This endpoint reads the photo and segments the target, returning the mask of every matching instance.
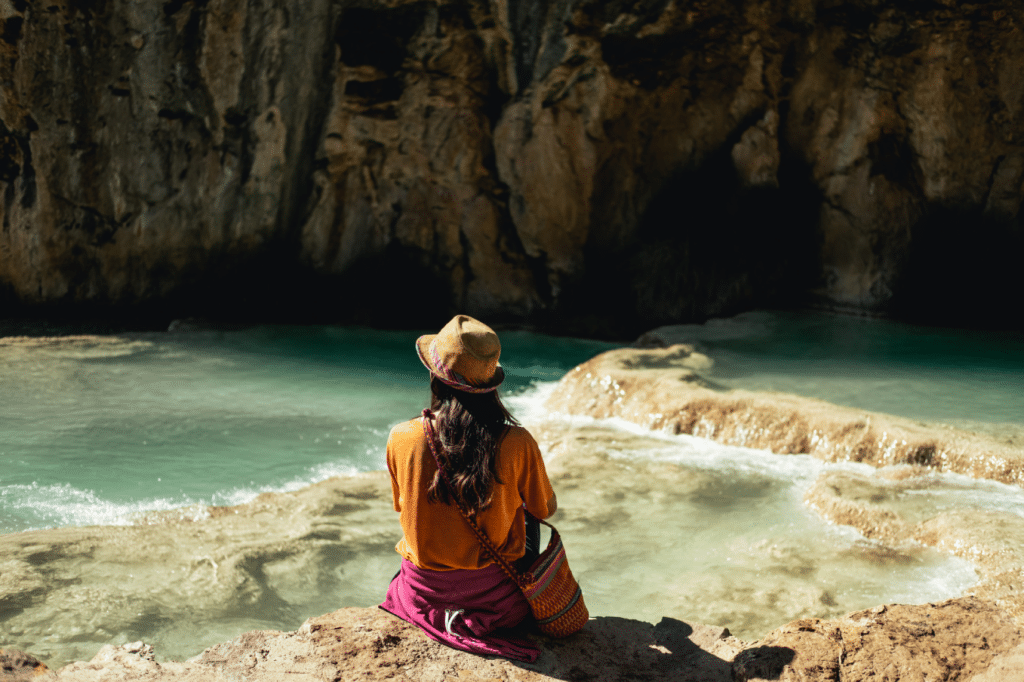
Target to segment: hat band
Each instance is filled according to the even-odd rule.
[[[420,356],[421,360],[432,370],[432,374],[445,384],[453,388],[470,393],[486,393],[495,391],[498,387],[498,384],[487,387],[479,387],[470,385],[463,376],[445,366],[442,361],[438,350],[435,344],[431,343],[430,350],[432,363],[427,363],[423,357],[418,345],[417,352]]]

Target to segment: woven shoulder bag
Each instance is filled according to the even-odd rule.
[[[430,421],[431,411],[423,410],[423,422],[425,435],[438,468],[460,512],[474,532],[487,552],[524,594],[541,632],[552,637],[566,637],[582,629],[589,617],[580,586],[570,570],[561,537],[555,528],[544,520],[538,520],[551,529],[551,537],[547,547],[534,562],[526,573],[520,573],[502,556],[469,514],[455,494],[446,470],[437,453],[434,434]]]

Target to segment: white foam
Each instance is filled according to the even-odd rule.
[[[136,522],[141,514],[154,511],[165,511],[195,505],[196,501],[183,496],[178,498],[152,498],[128,502],[116,502],[103,499],[90,490],[83,490],[67,484],[40,485],[33,483],[28,485],[21,484],[9,485],[0,488],[4,508],[13,512],[21,512],[17,515],[23,519],[30,519],[25,527],[3,528],[1,532],[6,532],[68,526],[109,525],[131,525]]]
[[[125,502],[117,502],[104,499],[91,490],[83,490],[68,484],[41,485],[37,483],[0,486],[0,500],[4,509],[22,521],[18,526],[0,525],[0,533],[61,527],[98,525],[103,526],[131,525],[148,522],[148,515],[154,512],[180,511],[189,518],[198,518],[206,515],[206,506],[234,506],[247,503],[264,493],[283,493],[294,492],[330,478],[350,476],[360,472],[358,468],[342,461],[333,461],[309,467],[304,474],[279,484],[264,486],[243,486],[217,491],[208,498],[196,498],[188,496],[147,498]]]

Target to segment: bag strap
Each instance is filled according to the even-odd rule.
[[[456,494],[446,469],[439,458],[435,444],[435,437],[431,422],[432,412],[428,409],[424,409],[422,414],[424,433],[438,469],[459,511],[477,536],[484,548],[514,583],[522,590],[533,582],[532,574],[522,575],[504,558],[486,535],[479,527],[468,512]]]

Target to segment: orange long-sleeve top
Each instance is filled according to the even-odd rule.
[[[479,569],[494,562],[455,505],[428,502],[428,489],[437,468],[423,431],[422,417],[395,426],[390,432],[387,445],[387,463],[391,474],[394,508],[400,515],[403,537],[396,546],[396,551],[418,567],[432,570]],[[513,562],[525,554],[525,520],[523,507],[539,519],[549,516],[548,504],[553,492],[538,445],[530,433],[522,427],[514,426],[509,428],[499,447],[496,468],[500,484],[495,484],[494,496],[489,507],[477,514],[476,521],[504,558]]]

